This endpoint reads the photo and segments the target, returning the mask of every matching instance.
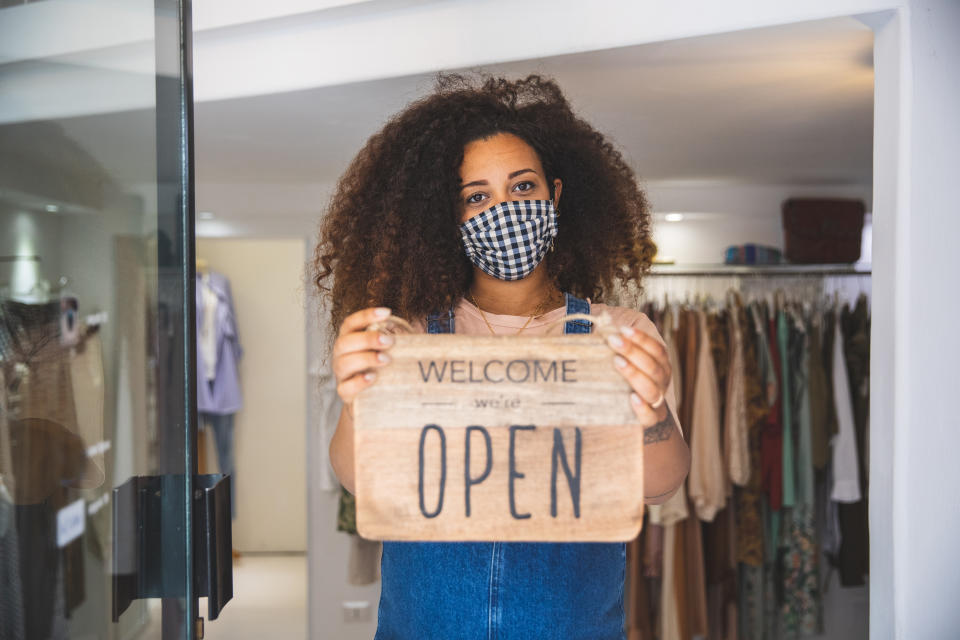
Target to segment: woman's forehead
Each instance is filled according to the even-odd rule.
[[[517,136],[507,133],[500,133],[489,137],[472,141],[465,146],[463,162],[460,169],[461,177],[466,181],[486,177],[480,174],[495,173],[509,173],[521,168],[530,168],[542,175],[541,161],[535,150],[525,141]]]

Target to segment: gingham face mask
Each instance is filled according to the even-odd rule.
[[[502,202],[482,212],[460,225],[461,238],[466,254],[473,264],[489,275],[507,281],[518,280],[528,276],[540,263],[557,234],[557,215],[551,200],[526,200]]]

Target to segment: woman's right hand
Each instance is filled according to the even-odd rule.
[[[366,327],[375,322],[382,321],[390,315],[390,309],[381,307],[371,307],[356,312],[345,318],[333,347],[332,369],[337,381],[337,393],[352,415],[352,403],[357,394],[376,380],[376,369],[390,363],[390,357],[385,351],[394,344],[394,336],[378,331],[368,331]]]

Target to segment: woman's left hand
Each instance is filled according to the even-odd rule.
[[[614,365],[629,383],[634,392],[630,398],[632,407],[645,428],[666,420],[668,412],[665,396],[671,379],[672,371],[666,349],[657,339],[634,327],[620,327],[620,335],[612,335],[607,338],[608,343],[617,354],[614,358]]]

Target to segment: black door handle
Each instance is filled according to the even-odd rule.
[[[184,475],[135,476],[113,490],[113,535],[112,618],[115,623],[134,599],[149,598],[186,597],[182,572],[173,569],[164,570],[165,562],[183,565],[182,524],[178,519],[163,518],[164,513],[177,513],[176,506],[163,503],[182,500],[184,488]],[[214,621],[233,594],[232,567],[232,534],[230,476],[219,474],[195,475],[193,497],[193,577],[194,597],[208,597],[208,618]]]

